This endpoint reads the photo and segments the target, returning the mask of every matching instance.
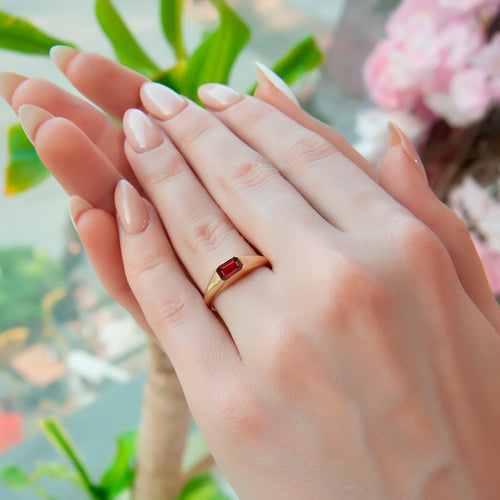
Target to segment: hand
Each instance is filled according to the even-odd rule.
[[[499,487],[500,435],[498,431],[500,375],[500,334],[464,291],[451,255],[435,233],[383,190],[373,179],[327,141],[261,100],[238,94],[223,86],[204,86],[199,95],[212,112],[205,111],[162,87],[150,84],[142,87],[143,103],[156,122],[137,109],[125,115],[126,153],[136,175],[159,214],[128,184],[120,181],[116,193],[122,254],[128,281],[148,321],[176,369],[192,411],[218,463],[241,498],[495,498]],[[217,316],[205,306],[202,293],[215,267],[232,255],[253,255],[256,249],[270,260],[271,268],[261,267],[228,288],[216,300]]]
[[[2,93],[16,112],[22,104],[36,105],[65,120],[57,120],[57,127],[45,127],[44,134],[36,136],[35,145],[45,164],[69,194],[76,194],[89,201],[92,206],[114,213],[112,194],[117,180],[122,176],[139,187],[123,151],[123,129],[85,101],[66,92],[49,82],[38,79],[27,80],[19,75],[4,73]],[[415,165],[401,147],[395,146],[388,152],[381,165],[379,174],[334,130],[310,116],[284,95],[274,83],[275,75],[259,73],[259,83],[255,95],[273,105],[302,125],[320,134],[352,160],[374,179],[379,175],[378,181],[384,189],[432,229],[447,248],[465,290],[496,328],[500,328],[500,312],[492,295],[479,258],[464,223],[434,196],[431,190],[422,182],[414,169]],[[140,106],[139,89],[146,78],[115,62],[98,55],[65,47],[57,47],[51,52],[54,60],[76,88],[115,119],[120,121],[126,109]],[[78,226],[80,237],[93,263],[97,273],[109,293],[130,312],[144,329],[148,329],[141,311],[130,290],[123,271],[114,217],[98,212],[89,215]],[[39,122],[48,119],[51,115],[39,116]],[[51,147],[56,142],[59,148]],[[116,80],[121,83],[117,89]]]

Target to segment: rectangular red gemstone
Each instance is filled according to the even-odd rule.
[[[243,266],[241,262],[237,257],[233,257],[219,266],[216,271],[222,280],[224,281],[228,279],[239,271]]]

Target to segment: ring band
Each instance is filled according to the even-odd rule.
[[[206,289],[204,297],[205,304],[214,311],[216,310],[213,304],[214,300],[219,294],[238,280],[256,268],[269,265],[268,259],[262,256],[249,256],[233,257],[219,266],[213,274]]]

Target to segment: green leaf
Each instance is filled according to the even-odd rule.
[[[158,67],[146,54],[135,39],[113,5],[110,0],[96,0],[95,7],[96,15],[99,23],[104,32],[109,39],[115,51],[118,60],[123,64],[149,77],[151,77],[160,71]]]
[[[82,486],[93,496],[91,497],[97,499],[106,498],[100,489],[95,487],[92,483],[86,467],[80,455],[76,446],[72,441],[64,428],[55,418],[43,419],[40,423],[41,429],[52,444],[61,455],[68,459],[75,469],[80,479]]]
[[[8,196],[18,193],[35,186],[50,176],[50,173],[45,167],[39,158],[34,148],[22,129],[21,125],[18,124],[7,127],[7,140],[9,160],[6,169],[5,194]]]
[[[32,481],[36,481],[44,477],[48,477],[52,479],[66,479],[71,481],[76,482],[81,485],[79,478],[74,471],[69,470],[64,464],[53,462],[38,462],[36,468],[34,472],[31,476]]]
[[[42,31],[26,20],[12,16],[4,12],[0,11],[0,48],[26,53],[35,54],[47,55],[51,47],[55,45],[66,45],[74,47],[73,44],[52,37]]]
[[[241,51],[248,41],[250,36],[250,31],[247,26],[227,4],[224,0],[212,0],[220,14],[220,25],[208,38],[201,43],[189,59],[186,74],[186,96],[198,102],[197,90],[200,85],[211,82],[227,84],[230,72],[235,61]]]
[[[8,466],[0,470],[0,477],[7,486],[13,489],[25,489],[31,487],[31,481],[28,475],[20,468],[16,466]]]
[[[182,29],[182,14],[183,0],[161,0],[160,7],[160,14],[163,31],[168,41],[174,50],[178,60],[185,59],[186,55],[183,42]]]
[[[180,60],[176,65],[172,67],[167,70],[156,75],[153,79],[155,82],[160,83],[166,86],[179,93],[184,94],[186,86],[186,68],[187,68],[185,60]]]
[[[318,47],[313,37],[308,36],[293,47],[290,50],[272,69],[288,84],[291,84],[304,74],[319,66],[323,61],[323,55],[321,51]]]
[[[127,431],[117,437],[117,451],[113,461],[104,474],[99,485],[111,495],[115,495],[128,488],[132,485],[134,478],[134,470],[131,466],[131,462],[135,456],[136,452],[137,431]]]
[[[231,500],[221,489],[217,483],[209,473],[203,473],[193,478],[186,484],[177,500]]]

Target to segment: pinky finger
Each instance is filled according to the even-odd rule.
[[[422,171],[401,145],[397,145],[390,148],[382,160],[379,169],[379,184],[397,201],[407,208],[419,219],[430,228],[441,241],[446,248],[453,262],[455,269],[464,289],[471,299],[488,319],[496,329],[500,329],[500,310],[492,292],[482,263],[465,223],[449,208],[437,198],[427,183]]]
[[[81,241],[99,279],[110,296],[126,309],[140,327],[151,335],[152,331],[146,320],[142,311],[129,286],[126,278],[120,251],[118,230],[115,217],[101,209],[93,208],[87,201],[80,197],[74,195],[70,200],[70,212]]]
[[[118,183],[115,193],[115,200],[118,217],[121,253],[128,282],[160,344],[172,362],[187,396],[196,407],[204,400],[204,395],[213,388],[213,384],[226,378],[227,372],[238,373],[240,359],[231,336],[223,324],[204,303],[203,297],[184,272],[170,244],[158,215],[151,204],[142,198],[131,184],[124,180]],[[193,416],[197,411],[192,406]]]

